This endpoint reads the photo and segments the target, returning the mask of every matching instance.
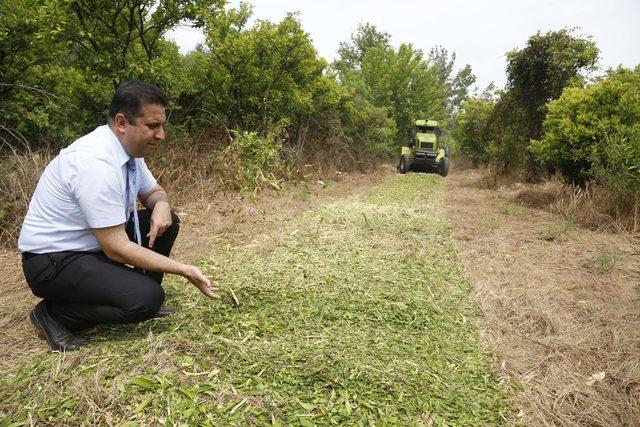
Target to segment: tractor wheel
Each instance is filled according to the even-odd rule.
[[[442,176],[442,177],[446,177],[448,175],[449,169],[449,165],[448,158],[444,157],[440,160],[440,161],[438,165],[438,174]]]
[[[405,174],[410,170],[410,166],[408,157],[403,155],[404,156],[401,156],[399,165],[398,169],[399,173],[404,174]]]

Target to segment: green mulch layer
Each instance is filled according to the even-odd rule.
[[[60,424],[173,425],[235,425],[258,424],[289,425],[500,425],[512,412],[505,389],[500,386],[477,342],[476,311],[468,299],[469,289],[438,200],[442,193],[442,179],[434,175],[410,174],[392,178],[367,193],[313,210],[242,247],[202,248],[215,252],[200,265],[215,277],[225,296],[222,301],[207,301],[190,285],[180,279],[169,280],[167,305],[179,306],[180,313],[134,326],[103,327],[89,335],[92,347],[75,353],[45,355],[3,374],[0,380],[0,413],[4,424],[39,422]]]

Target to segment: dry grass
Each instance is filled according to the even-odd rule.
[[[174,206],[185,206],[196,200],[206,200],[222,192],[228,192],[228,188],[220,172],[228,161],[220,158],[219,154],[226,144],[217,139],[207,142],[204,136],[195,143],[191,141],[178,139],[168,139],[147,159],[150,169],[156,172],[156,178],[171,196]],[[46,166],[57,154],[57,150],[45,149],[33,152],[19,134],[11,134],[10,140],[0,137],[0,246],[9,250],[16,247],[21,224],[28,207],[29,202],[41,174]],[[321,149],[303,149],[300,155],[291,160],[291,171],[281,173],[296,181],[335,180],[342,179],[341,174],[345,172],[375,172],[380,166],[380,162],[352,148],[339,140],[327,144]]]
[[[558,214],[566,218],[570,216],[574,222],[594,230],[622,233],[634,233],[640,231],[640,198],[625,198],[604,187],[592,184],[582,188],[563,183],[558,175],[540,184],[521,184],[519,175],[504,176],[491,173],[482,173],[474,185],[480,189],[495,190],[506,188],[518,190],[513,197],[513,201],[521,205],[529,207],[548,210],[553,213]]]
[[[455,172],[453,171],[459,172],[468,170],[473,169],[482,168],[484,167],[481,162],[475,162],[468,157],[461,155],[456,155],[451,158],[450,168],[450,172]]]
[[[48,163],[57,155],[57,151],[45,149],[34,152],[25,144],[10,144],[5,143],[0,151],[0,247],[10,250],[16,247],[18,235],[32,195],[42,172]],[[196,199],[206,199],[219,191],[220,184],[213,159],[217,144],[202,144],[195,147],[186,145],[183,141],[169,141],[147,160],[151,169],[158,172],[156,176],[161,185],[171,194],[174,204],[183,205]],[[13,147],[16,145],[22,146],[20,150]]]
[[[219,177],[217,166],[217,154],[225,145],[215,142],[194,144],[184,140],[166,140],[146,161],[149,167],[154,173],[159,182],[171,197],[172,203],[177,206],[183,206],[195,200],[207,199],[218,193],[222,187]]]
[[[11,251],[4,249],[0,249],[0,281],[2,285],[0,289],[0,371],[22,360],[28,360],[36,354],[40,354],[44,348],[38,342],[36,335],[27,319],[27,312],[34,306],[38,299],[31,294],[23,277],[20,253],[15,250]]]
[[[634,233],[640,231],[640,203],[628,200],[622,200],[610,191],[604,188],[593,185],[584,189],[564,184],[557,180],[553,180],[543,184],[526,186],[516,194],[514,200],[519,203],[527,206],[549,210],[565,217],[572,215],[576,222],[593,230],[606,231],[620,233]]]
[[[50,150],[44,150],[37,152],[33,152],[27,147],[21,153],[5,143],[0,149],[0,247],[10,248],[16,246],[21,223],[28,208],[29,202],[42,171],[54,156]]]
[[[295,163],[295,168],[300,176],[307,174],[312,174],[323,179],[336,179],[336,171],[341,172],[343,171],[368,172],[375,170],[379,167],[380,161],[363,151],[356,148],[337,138],[333,138],[307,147],[303,147],[302,153]]]
[[[556,213],[565,202],[558,194],[561,187],[554,183],[524,188],[514,185],[484,190],[485,174],[470,171],[448,176],[448,215],[453,221],[454,235],[461,249],[460,257],[468,272],[476,300],[484,313],[484,343],[494,354],[503,376],[513,380],[520,386],[514,400],[523,410],[513,422],[529,425],[640,425],[640,268],[637,262],[640,248],[637,234],[608,234],[568,224],[566,219],[548,210],[551,206]],[[545,230],[551,226],[564,231],[562,238],[544,240]],[[485,218],[496,218],[494,224],[489,228]],[[578,219],[580,209],[573,205]]]

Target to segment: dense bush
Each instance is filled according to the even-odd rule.
[[[521,171],[524,181],[535,182],[541,178],[541,171],[537,161],[527,150],[532,139],[540,139],[548,102],[559,97],[565,87],[578,87],[582,85],[584,73],[593,70],[598,56],[598,50],[594,42],[589,38],[576,35],[572,30],[563,29],[542,34],[538,33],[530,37],[523,49],[507,52],[507,85],[505,90],[501,92],[490,120],[490,126],[493,137],[489,152],[495,170],[505,175]]]
[[[538,157],[559,170],[571,182],[582,185],[594,178],[624,197],[629,196],[637,198],[640,191],[640,65],[634,70],[619,68],[593,84],[583,88],[567,88],[559,99],[549,104],[549,111],[544,123],[544,138],[532,144],[532,151]]]
[[[495,107],[495,102],[489,98],[471,98],[462,103],[461,109],[454,119],[454,123],[452,135],[458,148],[458,154],[471,159],[475,167],[481,164],[486,164],[489,158],[488,148],[492,139],[489,120]]]

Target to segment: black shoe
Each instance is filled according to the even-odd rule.
[[[180,310],[176,307],[161,307],[158,311],[158,312],[154,314],[151,318],[159,318],[166,317]]]
[[[36,329],[39,336],[44,337],[53,350],[62,351],[73,351],[88,345],[88,341],[81,337],[75,335],[60,323],[50,316],[46,308],[45,302],[41,301],[29,314],[29,318]]]

